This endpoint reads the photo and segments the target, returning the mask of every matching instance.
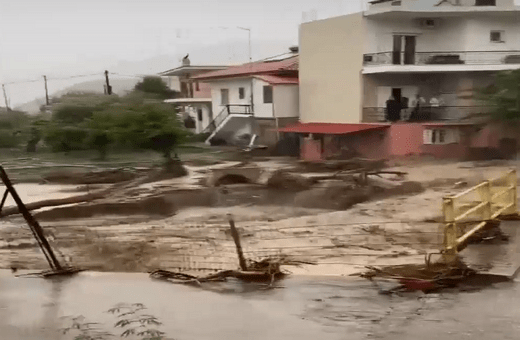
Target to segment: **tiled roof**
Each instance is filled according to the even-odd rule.
[[[273,75],[259,75],[254,77],[262,80],[272,85],[298,85],[300,80],[296,77],[285,77]]]
[[[224,70],[220,70],[206,73],[193,77],[193,79],[204,80],[208,80],[252,75],[263,74],[273,74],[286,71],[298,71],[298,55],[279,61],[262,61],[245,64],[228,68]]]
[[[333,123],[298,123],[296,124],[290,125],[283,128],[279,129],[280,132],[303,133],[324,134],[347,134],[360,132],[372,130],[378,130],[388,128],[390,124],[375,124],[367,123],[363,124]]]

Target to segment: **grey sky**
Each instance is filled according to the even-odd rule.
[[[358,0],[172,0],[0,0],[0,83],[39,78],[45,73],[49,78],[89,73],[99,73],[105,69],[116,70],[121,73],[146,72],[156,72],[178,66],[178,59],[188,51],[193,63],[234,63],[247,61],[247,31],[237,30],[236,26],[251,27],[254,58],[267,57],[272,52],[283,53],[288,46],[298,42],[298,26],[302,20],[302,13],[316,10],[319,19],[359,11],[362,3]],[[42,95],[38,91],[40,84],[7,85],[12,104],[18,104]],[[56,88],[66,86],[71,80],[60,85],[54,84]]]

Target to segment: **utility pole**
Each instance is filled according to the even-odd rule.
[[[8,99],[7,97],[5,88],[5,84],[2,84],[3,93],[5,102],[5,104],[7,111],[11,111]]]
[[[43,76],[45,85],[46,103],[47,107],[48,106],[50,105],[48,93],[47,80],[46,75]]]
[[[251,30],[250,28],[238,27],[236,28],[243,30],[248,31],[249,52],[249,67],[252,68],[252,51],[251,34]],[[251,104],[250,102],[251,107],[251,111],[254,112],[254,99],[253,95],[254,89],[253,83],[253,79],[251,76],[251,94],[250,98]]]
[[[105,71],[106,85],[106,93],[109,95],[113,94],[112,93],[112,87],[110,86],[109,79],[109,73],[106,69]]]

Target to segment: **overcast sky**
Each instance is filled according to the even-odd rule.
[[[82,74],[99,73],[106,69],[122,73],[145,72],[158,72],[162,70],[177,67],[181,57],[189,52],[192,63],[214,64],[245,62],[248,56],[247,42],[248,32],[235,28],[239,26],[251,28],[254,59],[265,57],[274,52],[283,54],[289,45],[298,43],[298,26],[304,17],[314,10],[318,19],[360,11],[362,0],[129,0],[0,0],[0,83],[40,78],[44,74],[51,78]],[[33,93],[39,84],[6,85],[12,104],[18,104],[42,95]],[[62,85],[50,84],[57,89],[66,85]]]

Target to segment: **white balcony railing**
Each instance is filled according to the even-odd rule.
[[[516,64],[520,64],[520,50],[511,50],[509,51],[477,51],[431,52],[417,52],[414,54],[408,55],[402,52],[384,52],[364,54],[364,66],[391,65],[458,65],[462,64],[471,65],[493,65]]]

